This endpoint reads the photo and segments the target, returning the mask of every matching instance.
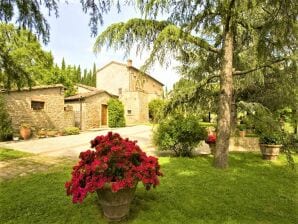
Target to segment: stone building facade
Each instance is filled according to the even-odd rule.
[[[105,90],[109,92],[114,95],[117,95],[124,105],[125,112],[126,124],[131,124],[147,122],[149,121],[149,114],[148,105],[150,101],[154,99],[163,97],[163,84],[148,74],[141,71],[137,68],[132,65],[132,61],[128,59],[127,64],[125,64],[113,61],[99,69],[96,76],[96,85],[97,89]]]
[[[15,132],[18,132],[19,126],[23,123],[29,124],[37,130],[42,128],[49,129],[56,129],[60,130],[66,127],[74,126],[74,114],[71,109],[65,110],[64,103],[64,89],[63,85],[57,84],[59,85],[42,86],[32,87],[31,90],[27,88],[20,90],[13,90],[3,93],[5,99],[8,112],[12,120],[12,125]]]
[[[80,93],[76,95],[65,98],[65,105],[73,108],[75,115],[75,126],[79,127],[82,130],[92,129],[94,128],[103,127],[108,125],[108,115],[107,104],[110,99],[115,96],[105,91],[101,90],[85,91],[85,89]]]

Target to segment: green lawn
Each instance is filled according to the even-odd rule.
[[[159,223],[174,224],[183,223],[187,224],[198,223],[213,223],[246,224],[262,223],[266,224],[273,223],[279,224],[294,223],[298,220],[297,209],[298,204],[297,185],[297,171],[289,170],[284,156],[279,160],[275,162],[262,161],[259,154],[243,153],[232,153],[230,157],[230,168],[224,171],[215,169],[211,166],[212,157],[188,158],[159,158],[164,175],[161,179],[161,184],[155,189],[147,191],[139,184],[132,206],[130,219],[124,223]],[[69,179],[71,167],[64,165],[59,168],[55,168],[45,173],[40,173],[3,182],[0,186],[0,223],[89,223],[107,223],[102,217],[96,194],[88,196],[82,204],[72,204],[70,197],[65,197],[64,182]],[[298,157],[294,156],[297,162]]]
[[[0,161],[5,161],[13,159],[16,159],[29,156],[33,155],[33,154],[25,152],[18,151],[10,149],[0,148]]]

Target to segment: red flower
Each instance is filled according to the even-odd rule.
[[[208,135],[207,139],[204,141],[208,144],[215,143],[216,141],[216,135],[215,134],[211,134],[209,135]]]
[[[145,152],[142,151],[135,141],[131,141],[128,139],[122,139],[120,135],[116,133],[109,132],[106,136],[98,136],[91,141],[91,146],[95,150],[88,150],[79,154],[80,161],[73,168],[71,180],[65,183],[67,195],[72,195],[73,199],[73,203],[82,202],[88,193],[92,193],[98,189],[103,188],[106,183],[112,183],[112,191],[115,192],[124,188],[133,188],[138,181],[142,181],[147,190],[159,184],[158,176],[162,176],[157,158],[150,156],[148,157]]]

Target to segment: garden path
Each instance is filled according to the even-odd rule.
[[[90,140],[99,135],[105,134],[109,131],[117,132],[123,137],[127,137],[132,140],[137,140],[140,147],[149,155],[157,155],[155,148],[152,144],[151,137],[152,139],[152,126],[144,125],[139,125],[130,127],[101,130],[94,130],[80,133],[79,135],[65,136],[40,139],[33,139],[25,141],[11,142],[1,142],[0,147],[4,148],[8,148],[31,153],[36,155],[7,161],[0,161],[0,181],[12,178],[18,176],[24,176],[28,174],[47,170],[51,167],[55,166],[62,162],[77,160],[79,153],[90,148]],[[195,152],[195,154],[209,154],[210,150],[204,142]],[[160,154],[166,155],[169,152],[164,152]]]
[[[63,136],[39,139],[32,139],[24,141],[8,142],[0,143],[0,147],[13,149],[26,152],[38,154],[46,156],[62,157],[64,156],[78,158],[79,153],[86,150],[90,148],[90,141],[99,135],[104,135],[108,132],[111,131],[119,133],[122,137],[127,138],[131,140],[137,140],[140,147],[149,154],[154,154],[154,148],[151,142],[152,126],[144,125],[138,125],[129,127],[108,129],[102,130],[95,130],[83,132],[78,135]]]
[[[5,161],[0,161],[0,182],[11,179],[15,177],[21,176],[25,176],[29,174],[45,171],[46,171],[50,168],[62,163],[66,163],[75,162],[71,159],[66,157],[54,157],[39,155],[32,155],[34,156],[30,156],[17,159],[13,159]]]

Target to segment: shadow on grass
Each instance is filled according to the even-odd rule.
[[[139,182],[135,199],[132,204],[130,216],[124,223],[234,223],[295,223],[297,216],[295,209],[297,205],[297,195],[296,191],[297,173],[288,169],[282,159],[274,163],[261,160],[260,156],[256,154],[232,153],[230,157],[230,168],[226,170],[218,170],[212,167],[212,157],[184,158],[159,158],[164,175],[161,179],[161,185],[147,192]],[[88,196],[82,204],[72,204],[71,199],[65,195],[64,182],[70,178],[71,166],[65,166],[53,172],[36,174],[24,178],[20,178],[2,183],[0,187],[1,198],[0,203],[0,223],[107,223],[107,221],[103,218],[96,194]]]
[[[230,158],[230,168],[226,170],[219,170],[211,167],[213,156],[196,158],[161,158],[162,168],[165,176],[161,180],[161,186],[150,192],[146,192],[142,190],[137,192],[137,198],[142,198],[142,203],[133,205],[133,212],[137,213],[136,217],[134,216],[130,218],[131,223],[137,223],[132,220],[137,217],[141,224],[149,220],[153,223],[157,222],[160,223],[294,223],[297,218],[297,214],[295,210],[297,206],[297,195],[295,191],[297,182],[297,173],[289,169],[284,158],[275,162],[263,161],[259,154],[247,153],[231,153]]]

